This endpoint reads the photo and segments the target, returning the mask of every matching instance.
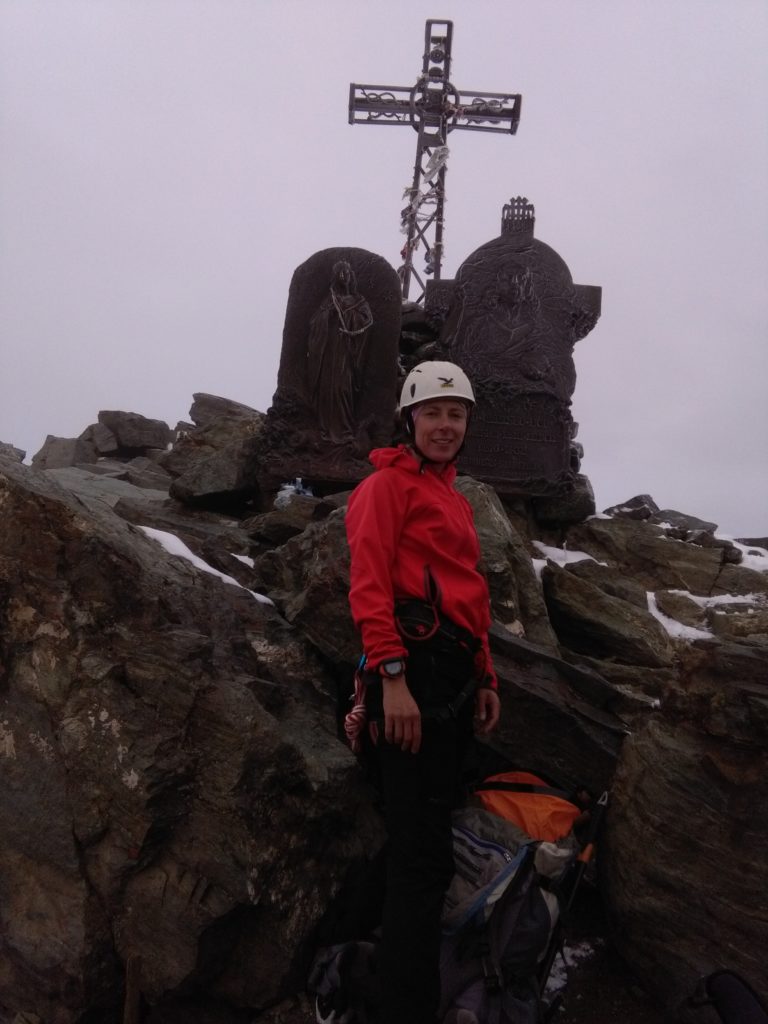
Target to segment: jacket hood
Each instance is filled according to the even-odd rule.
[[[417,475],[423,472],[431,472],[438,476],[448,484],[452,483],[456,476],[456,467],[455,462],[448,465],[439,473],[434,464],[420,458],[416,455],[405,445],[393,447],[373,449],[369,456],[369,460],[376,470],[392,468]]]

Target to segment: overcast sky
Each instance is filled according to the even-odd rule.
[[[648,492],[661,505],[710,519],[734,536],[768,535],[768,2],[759,0],[323,0],[0,0],[0,439],[35,454],[48,434],[75,437],[105,408],[133,411],[174,423],[187,418],[194,391],[218,394],[266,411],[274,394],[288,287],[294,268],[319,249],[343,244],[367,248],[398,264],[401,191],[411,180],[416,134],[410,129],[347,124],[349,82],[411,86],[420,72],[426,18],[454,19],[452,82],[460,89],[522,92],[522,119],[517,136],[458,132],[450,137],[444,276],[451,277],[471,251],[499,234],[501,207],[512,195],[525,195],[536,205],[536,236],[560,252],[577,283],[603,286],[603,313],[596,329],[576,346],[577,381],[573,410],[599,508]]]

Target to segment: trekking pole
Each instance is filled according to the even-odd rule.
[[[563,906],[551,939],[546,956],[539,973],[539,993],[542,994],[551,972],[554,961],[561,944],[561,940],[564,930],[563,915],[571,909],[575,896],[587,867],[593,858],[598,834],[608,805],[608,791],[604,791],[593,806],[588,830],[581,850],[577,857],[577,865],[568,897]],[[550,1011],[554,1011],[559,998],[550,1006]]]
[[[574,900],[576,893],[587,867],[592,860],[594,855],[597,837],[607,808],[609,796],[606,789],[595,803],[590,819],[590,825],[581,851],[577,857],[577,870],[571,888],[570,894],[565,906],[566,911],[570,909]]]

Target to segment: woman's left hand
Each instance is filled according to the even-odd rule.
[[[500,714],[500,701],[497,691],[488,687],[482,687],[477,690],[475,701],[475,719],[476,731],[483,735],[489,733],[494,729],[498,722]]]

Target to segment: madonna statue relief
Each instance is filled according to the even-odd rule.
[[[307,355],[307,385],[309,402],[317,416],[319,429],[325,437],[336,443],[344,443],[354,439],[356,432],[355,409],[367,352],[367,336],[374,319],[370,307],[364,296],[358,294],[355,274],[347,260],[334,263],[329,295],[320,305],[310,321]]]

